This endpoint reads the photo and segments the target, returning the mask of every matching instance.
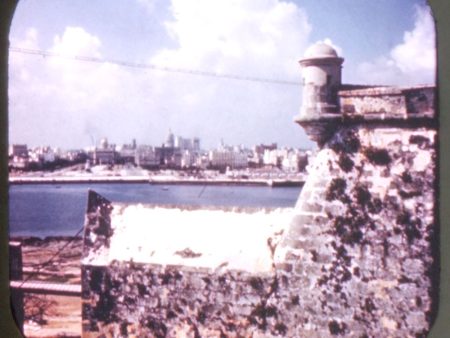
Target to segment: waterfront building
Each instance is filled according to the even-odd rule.
[[[170,129],[169,128],[169,132],[165,142],[164,145],[167,148],[174,148],[175,144],[175,140],[174,135]]]
[[[191,138],[185,138],[180,136],[176,136],[174,140],[174,148],[179,148],[181,152],[182,151],[185,150],[195,151],[199,151],[200,149],[200,141],[198,138],[194,138],[190,139]]]
[[[209,152],[200,152],[196,157],[195,162],[195,166],[200,169],[205,170],[209,167],[210,162],[209,161]]]
[[[264,165],[268,166],[281,168],[285,171],[290,172],[297,172],[304,171],[307,165],[308,161],[308,152],[302,151],[298,149],[288,148],[283,148],[281,149],[265,149],[263,157],[263,161]]]
[[[164,145],[161,147],[155,147],[155,155],[159,160],[159,165],[172,168],[179,167],[180,167],[181,163],[181,155],[178,148],[171,147],[167,147]]]
[[[271,149],[265,149],[263,155],[263,164],[266,165],[277,167],[280,165],[281,160],[279,157],[277,149],[269,150]]]
[[[254,153],[255,153],[262,156],[264,154],[265,150],[274,150],[278,148],[277,143],[274,143],[270,144],[263,144],[255,145],[253,148]]]
[[[160,159],[157,155],[154,147],[145,145],[141,145],[137,147],[135,154],[135,164],[141,167],[158,167],[160,164]]]
[[[134,164],[136,163],[135,158],[136,160],[136,150],[137,146],[136,141],[134,138],[131,144],[125,144],[120,147],[117,149],[120,163],[130,163]]]
[[[9,147],[9,157],[28,157],[28,149],[26,144],[11,144]]]
[[[29,161],[30,160],[29,157],[26,157],[14,156],[9,160],[9,164],[8,164],[10,168],[19,169],[25,169],[28,167]]]
[[[197,152],[201,151],[200,150],[200,139],[198,137],[194,137],[193,140],[193,150]]]
[[[98,165],[109,164],[111,165],[116,163],[119,157],[119,156],[115,149],[115,146],[109,144],[106,138],[103,138],[100,143],[100,147],[96,147],[94,150],[92,155],[93,159],[93,163]]]
[[[156,147],[155,149],[156,157],[160,159],[160,165],[171,168],[178,169],[187,167],[196,166],[197,159],[200,155],[200,139],[196,137],[192,138],[186,138],[179,136],[175,136],[170,129],[169,133],[162,147]]]
[[[299,168],[300,157],[298,153],[293,151],[291,151],[282,159],[281,164],[283,171],[288,172],[295,173],[300,171]]]
[[[310,161],[311,151],[298,151],[298,172],[305,172],[309,162]]]
[[[211,167],[223,169],[229,167],[233,169],[238,168],[246,168],[248,165],[248,157],[246,153],[242,152],[233,151],[232,149],[228,149],[224,148],[225,149],[217,149],[209,151],[209,159]]]
[[[93,159],[94,163],[98,165],[109,164],[115,164],[118,158],[118,156],[117,152],[113,149],[96,149],[93,154]]]
[[[264,154],[266,150],[270,150],[269,151],[277,149],[277,143],[274,143],[270,144],[263,144],[255,145],[252,150],[252,151],[249,155],[249,166],[254,167],[261,167],[264,163]]]
[[[58,157],[55,150],[48,146],[44,146],[46,147],[40,147],[33,149],[30,155],[33,161],[37,162],[46,163],[50,163],[55,161]]]
[[[69,150],[61,154],[61,158],[65,159],[71,162],[85,162],[87,158],[87,155],[85,151],[81,150]]]
[[[181,168],[188,168],[196,166],[196,161],[197,154],[190,150],[185,150],[182,152],[181,161]]]

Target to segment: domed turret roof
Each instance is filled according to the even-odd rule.
[[[336,50],[334,48],[327,44],[322,42],[319,42],[309,47],[306,51],[304,57],[309,59],[310,58],[334,58],[338,57]]]
[[[108,142],[107,138],[102,138],[100,142],[100,144],[101,148],[106,149],[108,146]]]

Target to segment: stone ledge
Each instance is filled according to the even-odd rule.
[[[97,224],[100,217],[108,239],[99,242],[99,238],[85,239],[85,252],[82,263],[87,265],[106,266],[116,261],[168,265],[195,268],[206,268],[219,271],[230,270],[242,270],[256,272],[273,271],[272,253],[282,233],[287,229],[293,208],[283,208],[268,210],[254,210],[237,212],[232,210],[206,209],[197,208],[192,210],[180,207],[166,207],[147,205],[129,205],[110,203],[101,218],[98,212],[88,214],[86,228],[91,227],[90,223]],[[92,238],[92,232],[85,234]]]
[[[388,96],[405,95],[405,93],[425,91],[431,90],[435,90],[435,85],[427,85],[407,87],[400,87],[380,86],[376,86],[372,87],[368,86],[362,86],[362,88],[358,88],[354,89],[351,87],[354,85],[343,85],[344,90],[340,90],[338,93],[339,96],[344,97],[354,97],[361,96],[365,97],[369,96]]]

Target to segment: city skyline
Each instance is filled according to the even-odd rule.
[[[127,143],[135,137],[142,144],[156,144],[165,138],[170,127],[178,135],[200,138],[205,148],[215,147],[223,137],[229,144],[255,144],[276,142],[281,146],[308,148],[312,145],[301,128],[292,121],[301,106],[300,68],[298,62],[309,45],[319,40],[328,42],[345,58],[343,74],[344,83],[410,85],[434,83],[435,70],[434,25],[425,0],[384,1],[357,3],[346,1],[221,1],[184,1],[134,0],[126,4],[98,1],[91,3],[84,1],[57,3],[45,1],[20,1],[11,27],[9,136],[11,143],[26,143],[30,146],[48,144],[66,149],[107,137],[119,144]],[[41,51],[41,55],[24,54],[22,50]],[[76,59],[84,56],[98,62]],[[120,65],[113,60],[127,63],[133,67]],[[196,71],[204,74],[186,74],[186,71]],[[227,77],[237,75],[240,79]],[[135,67],[139,65],[156,67]]]
[[[298,147],[286,145],[280,145],[276,142],[263,142],[251,144],[246,144],[242,143],[238,144],[226,142],[224,138],[220,138],[218,143],[205,147],[203,145],[201,139],[196,136],[190,136],[174,134],[170,128],[169,131],[164,138],[155,143],[141,142],[135,138],[130,139],[123,142],[116,142],[115,139],[104,136],[98,139],[94,139],[91,144],[82,144],[69,148],[64,148],[50,144],[30,144],[17,142],[15,143],[9,143],[9,148],[16,146],[25,146],[29,149],[40,149],[47,148],[52,150],[67,151],[74,151],[81,150],[88,151],[96,148],[98,149],[103,147],[105,143],[110,147],[120,149],[124,147],[134,146],[157,147],[168,147],[179,148],[179,142],[194,142],[196,139],[199,143],[201,151],[206,151],[223,148],[234,148],[238,147],[242,149],[252,149],[261,146],[275,146],[280,149],[297,149],[306,151],[314,149],[316,147],[304,147],[300,146]],[[170,133],[174,136],[174,145],[168,145],[167,138]]]

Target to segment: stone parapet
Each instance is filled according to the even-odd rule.
[[[339,128],[352,125],[369,123],[381,125],[394,125],[398,127],[415,127],[436,125],[435,100],[435,86],[425,86],[408,88],[386,87],[375,87],[344,85],[338,92],[339,105],[336,113],[321,113],[318,109],[315,114],[313,108],[308,115],[298,115],[294,121],[301,125],[311,140],[317,142],[319,146],[323,146]]]
[[[424,86],[420,87],[407,88],[385,87],[378,87],[362,89],[346,90],[342,90],[338,92],[340,104],[340,110],[343,117],[350,119],[360,117],[366,120],[381,120],[394,119],[407,121],[409,119],[416,119],[420,118],[431,119],[435,118],[435,87],[431,86]]]
[[[113,234],[111,226],[111,213],[112,207],[111,202],[102,196],[91,190],[88,191],[88,199],[84,230],[83,243],[83,256],[84,258],[88,256],[92,253],[109,247],[110,240]]]

